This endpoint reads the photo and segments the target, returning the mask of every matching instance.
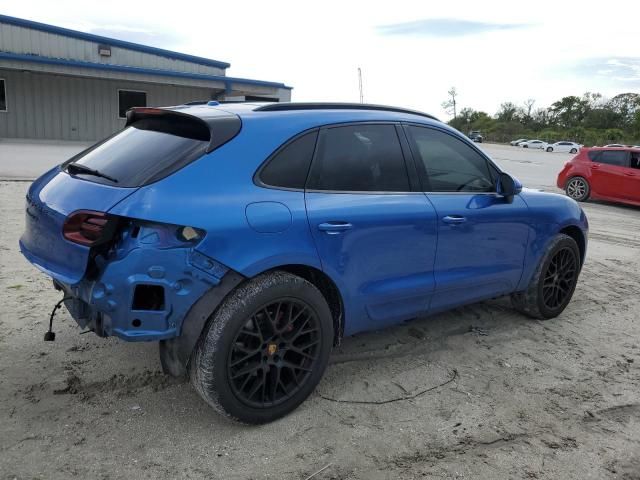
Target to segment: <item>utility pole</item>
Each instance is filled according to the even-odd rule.
[[[360,67],[358,67],[359,90],[360,100],[360,104],[364,103],[363,91],[362,76],[362,72]]]

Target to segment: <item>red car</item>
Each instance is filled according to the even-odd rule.
[[[640,148],[616,148],[595,147],[591,148],[582,148],[578,154],[571,160],[567,162],[557,178],[557,186],[565,191],[567,195],[577,201],[585,201],[590,198],[618,202],[640,206]]]

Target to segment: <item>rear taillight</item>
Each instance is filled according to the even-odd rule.
[[[63,226],[63,235],[65,239],[75,243],[91,247],[103,244],[111,240],[115,231],[117,221],[115,217],[108,215],[103,212],[84,210],[80,210],[70,214],[66,219]]]

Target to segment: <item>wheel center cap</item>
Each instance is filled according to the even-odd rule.
[[[278,347],[276,343],[269,343],[267,346],[267,352],[269,356],[272,356],[277,352],[278,348]]]

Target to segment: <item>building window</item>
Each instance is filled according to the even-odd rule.
[[[147,105],[146,92],[141,91],[125,90],[118,90],[118,98],[119,114],[119,118],[126,118],[126,111],[134,107],[146,107]]]
[[[7,111],[6,90],[6,85],[5,80],[0,78],[0,111]]]

